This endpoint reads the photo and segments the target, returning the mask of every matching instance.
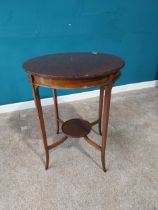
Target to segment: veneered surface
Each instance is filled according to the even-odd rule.
[[[81,53],[71,53],[53,54],[42,56],[29,60],[23,64],[24,69],[29,73],[33,74],[31,75],[36,75],[49,78],[60,79],[81,79],[88,78],[103,77],[109,74],[119,71],[124,65],[124,61],[120,58],[112,55],[92,52],[93,53],[83,53],[79,52]]]
[[[62,127],[62,131],[67,135],[75,138],[83,137],[89,133],[91,129],[91,125],[88,121],[80,119],[71,119],[63,123]]]

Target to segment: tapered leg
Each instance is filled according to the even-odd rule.
[[[103,171],[105,171],[106,173],[105,158],[105,154],[106,144],[107,136],[108,124],[109,114],[110,106],[111,92],[112,86],[110,85],[105,87],[104,99],[103,104],[104,102],[103,113],[103,123],[102,138],[101,153],[101,158]]]
[[[49,161],[49,153],[46,134],[45,127],[45,125],[43,116],[43,112],[42,110],[40,98],[39,93],[39,87],[33,84],[32,85],[31,83],[32,87],[34,98],[35,103],[38,117],[39,119],[40,124],[41,132],[42,137],[45,150],[46,159],[45,168],[46,169],[48,169]]]
[[[56,89],[53,89],[53,93],[54,103],[54,108],[55,112],[56,122],[57,134],[59,134],[59,118],[58,105],[57,98]]]
[[[98,116],[99,114],[98,122],[98,126],[99,134],[102,135],[102,113],[103,103],[104,89],[103,87],[100,87],[100,91],[99,104],[99,111]]]

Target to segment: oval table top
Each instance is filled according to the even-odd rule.
[[[45,78],[58,79],[89,79],[99,77],[104,77],[108,75],[116,72],[120,70],[124,65],[124,61],[120,58],[116,56],[107,54],[92,52],[78,52],[74,53],[69,53],[51,54],[34,58],[25,62],[23,66],[27,73],[32,74],[30,75],[40,76]]]

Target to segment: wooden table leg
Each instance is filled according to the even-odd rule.
[[[59,116],[58,107],[58,103],[57,98],[56,89],[53,89],[53,93],[54,105],[55,114],[56,120],[57,134],[59,134]]]
[[[109,113],[110,107],[111,91],[112,87],[110,84],[109,86],[105,86],[104,89],[105,93],[104,91],[104,100],[103,104],[104,102],[103,113],[103,123],[102,138],[101,153],[101,158],[103,171],[107,172],[106,171],[105,160],[105,153],[106,145],[107,135],[108,125]]]
[[[99,134],[102,135],[102,113],[103,101],[104,91],[104,87],[100,87],[100,91],[99,102],[99,111],[98,116],[99,114],[98,121],[98,126]]]
[[[42,135],[43,143],[44,145],[46,158],[45,169],[48,169],[49,161],[49,151],[47,142],[47,138],[45,129],[45,125],[43,116],[43,112],[42,110],[40,98],[39,93],[39,87],[35,85],[31,82],[34,98],[35,103],[38,117],[39,118],[41,134]]]

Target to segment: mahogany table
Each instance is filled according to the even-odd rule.
[[[45,168],[48,169],[49,163],[49,150],[63,143],[68,137],[72,137],[76,138],[83,137],[85,141],[97,149],[101,152],[101,159],[103,171],[106,171],[105,162],[105,152],[107,136],[108,121],[109,115],[110,102],[112,86],[120,74],[120,70],[124,65],[124,61],[120,58],[112,55],[99,53],[87,53],[72,53],[52,54],[34,58],[24,63],[23,66],[28,74],[29,78],[32,88],[36,107],[40,125],[43,142],[45,150],[46,159]],[[61,119],[59,115],[57,98],[56,89],[77,89],[90,88],[93,87],[99,87],[100,89],[98,119],[91,123],[86,120],[78,119],[71,119],[65,122]],[[54,107],[56,120],[57,132],[59,134],[60,123],[63,134],[64,132],[64,137],[52,144],[48,146],[43,115],[40,99],[39,90],[40,86],[52,88],[53,89]],[[99,134],[103,137],[99,146],[94,140],[93,140],[88,137],[90,131],[92,126],[97,123],[98,123]]]

